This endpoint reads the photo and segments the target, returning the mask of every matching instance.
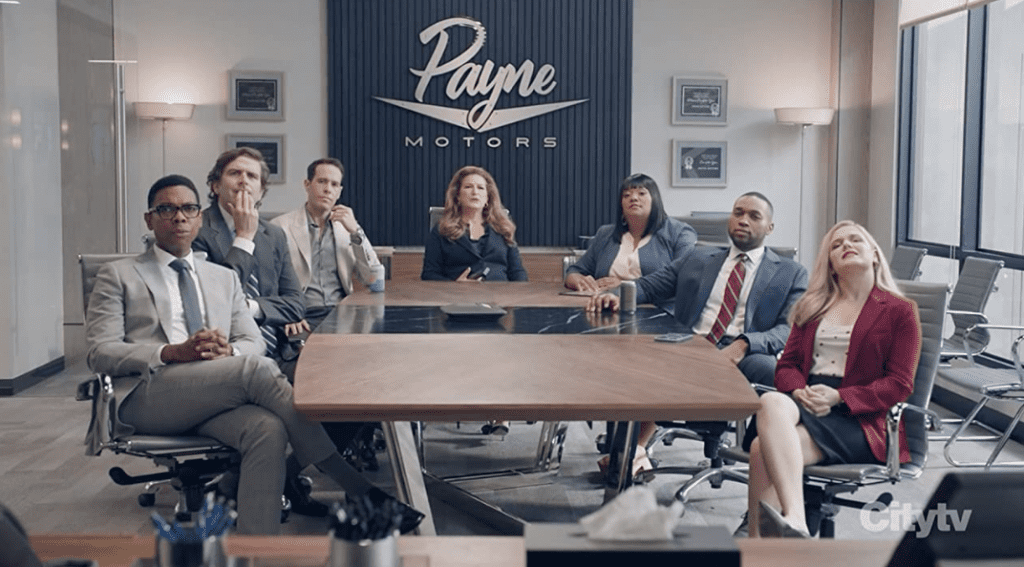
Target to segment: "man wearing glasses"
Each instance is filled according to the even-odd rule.
[[[191,180],[174,174],[158,180],[149,191],[145,221],[154,234],[156,244],[141,255],[106,264],[97,275],[86,318],[87,360],[90,370],[118,377],[114,382],[119,405],[112,414],[120,431],[160,435],[178,435],[189,432],[212,437],[238,450],[241,455],[238,489],[238,533],[273,534],[280,532],[280,501],[285,478],[285,454],[289,442],[302,466],[312,464],[344,487],[348,495],[367,494],[374,502],[391,498],[361,478],[337,451],[320,424],[308,421],[295,411],[291,387],[274,362],[264,356],[265,342],[245,303],[242,287],[234,272],[203,260],[191,247],[200,225],[199,194]],[[423,516],[409,507],[402,507],[403,531],[412,530]]]

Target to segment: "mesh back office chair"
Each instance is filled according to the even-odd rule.
[[[890,260],[890,269],[893,277],[899,280],[916,280],[921,274],[920,267],[927,250],[923,248],[901,245],[897,245]]]
[[[976,365],[969,344],[964,347],[971,366],[958,368],[944,367],[937,373],[947,382],[981,396],[979,400],[966,418],[960,421],[959,427],[946,441],[944,448],[944,456],[950,464],[959,467],[983,467],[987,470],[994,466],[1024,466],[1024,461],[1007,461],[995,462],[1024,413],[1024,369],[1021,364],[1019,350],[1020,345],[1024,338],[1024,326],[979,324],[983,329],[1015,331],[1019,333],[1012,345],[1013,368],[994,368]],[[991,400],[1007,402],[1019,405],[1015,415],[1001,432],[975,419]],[[959,461],[952,454],[953,447],[959,440],[984,441],[996,441],[996,445],[985,461]],[[963,433],[971,424],[978,424],[991,431],[995,435],[963,437]],[[971,336],[976,327],[970,327],[965,334]]]
[[[146,491],[138,496],[139,505],[146,507],[154,505],[157,492],[162,485],[170,485],[181,493],[175,510],[180,520],[187,520],[192,512],[198,511],[202,507],[203,493],[218,480],[223,473],[237,467],[240,459],[236,451],[212,438],[193,436],[116,435],[113,427],[116,404],[113,386],[114,377],[100,374],[79,384],[76,399],[92,402],[92,413],[87,440],[86,455],[97,456],[104,450],[150,459],[158,466],[166,468],[166,472],[136,476],[132,476],[119,467],[110,468],[109,474],[112,480],[119,485],[146,484]],[[99,270],[107,262],[135,256],[135,254],[81,254],[79,258],[82,278],[84,305],[87,312],[89,299]],[[97,443],[90,443],[90,439],[98,439]]]
[[[835,519],[841,505],[862,510],[866,503],[836,496],[840,494],[853,493],[862,487],[919,478],[923,471],[928,457],[928,439],[926,429],[926,416],[933,420],[938,417],[928,409],[938,365],[948,289],[945,284],[898,281],[901,292],[917,303],[922,332],[920,359],[915,373],[913,391],[906,401],[890,408],[887,417],[887,458],[884,464],[811,465],[804,468],[804,491],[808,525],[812,534],[820,533],[821,537],[834,537]],[[900,464],[898,427],[901,419],[906,421],[905,426],[910,462]],[[737,448],[728,448],[721,451],[723,457],[744,462],[749,462],[749,454]],[[886,507],[892,500],[891,494],[885,492],[875,500]]]
[[[965,260],[950,299],[947,311],[953,321],[955,327],[953,335],[943,340],[941,354],[942,359],[964,357],[983,353],[989,344],[990,336],[986,326],[988,319],[983,313],[988,300],[995,287],[997,276],[1003,265],[1003,261],[972,257]],[[968,334],[969,328],[974,330]]]

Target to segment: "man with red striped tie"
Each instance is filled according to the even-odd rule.
[[[718,346],[752,383],[773,385],[776,357],[785,345],[790,329],[787,319],[789,309],[806,290],[808,281],[807,270],[798,263],[780,256],[764,245],[764,238],[773,231],[773,208],[767,197],[757,192],[747,192],[735,201],[728,224],[731,245],[728,249],[698,246],[685,256],[662,269],[637,280],[637,303],[655,303],[675,297],[674,315],[684,325]],[[588,309],[618,309],[618,298],[608,293],[592,298]]]

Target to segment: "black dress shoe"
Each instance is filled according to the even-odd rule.
[[[291,511],[297,514],[313,517],[326,517],[330,511],[328,506],[314,499],[310,496],[311,488],[308,484],[308,478],[297,475],[293,476],[289,475],[285,482],[284,495],[291,503]]]
[[[401,518],[399,525],[399,530],[401,534],[406,534],[417,528],[425,516],[423,513],[401,502],[378,488],[375,487],[365,494],[374,506],[381,506],[388,501],[395,501],[399,511]],[[351,502],[353,499],[346,495],[346,500]]]

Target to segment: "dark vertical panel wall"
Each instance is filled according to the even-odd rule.
[[[494,175],[504,200],[518,226],[517,239],[521,245],[544,246],[576,245],[579,234],[593,234],[598,226],[612,222],[616,209],[619,181],[629,174],[631,96],[632,0],[332,0],[328,2],[328,62],[329,152],[346,163],[344,202],[353,205],[374,244],[421,245],[428,230],[427,207],[443,205],[445,189],[454,171],[466,164],[481,165]],[[437,44],[436,38],[425,45],[419,41],[420,32],[436,22],[459,16],[474,18],[486,28],[486,41],[469,63],[520,66],[528,59],[539,69],[544,63],[554,66],[556,86],[548,95],[519,96],[518,88],[499,97],[496,108],[504,109],[587,99],[581,104],[481,133],[450,124],[374,99],[378,97],[414,102],[418,78],[409,69],[424,69]],[[421,103],[466,111],[487,97],[464,94],[452,101],[445,93],[453,72],[432,78]],[[469,47],[475,36],[469,27],[448,28],[450,40],[442,61],[449,61]],[[528,138],[530,147],[517,147],[516,138]],[[544,138],[555,138],[555,148],[545,148]],[[405,139],[422,140],[422,145],[410,146]],[[438,147],[437,139],[448,140],[447,147]]]

